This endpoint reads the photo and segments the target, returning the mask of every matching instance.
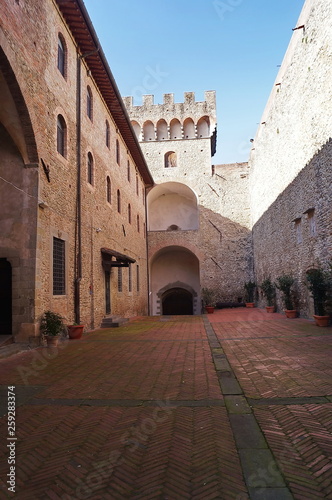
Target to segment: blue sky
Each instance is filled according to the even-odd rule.
[[[204,100],[204,90],[216,90],[218,126],[217,151],[211,162],[215,164],[247,161],[251,144],[250,139],[254,136],[274,81],[301,11],[305,0],[89,0],[84,1],[122,96],[134,95],[135,104],[140,104],[142,93],[155,95],[155,103],[162,103],[164,93],[174,93],[176,102],[183,102],[183,92],[194,91],[198,100]]]

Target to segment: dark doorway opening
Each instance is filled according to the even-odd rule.
[[[12,335],[12,268],[10,263],[6,259],[2,258],[0,260],[0,334],[5,335]]]
[[[162,297],[162,315],[193,315],[193,297],[191,293],[184,289],[180,288],[173,288],[164,293]]]
[[[106,314],[110,314],[111,312],[111,299],[110,280],[110,271],[105,271],[105,292]]]

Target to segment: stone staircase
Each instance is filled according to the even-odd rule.
[[[129,319],[128,318],[124,318],[117,316],[111,315],[113,316],[108,316],[103,318],[100,328],[114,328],[118,327],[123,324],[129,321]]]

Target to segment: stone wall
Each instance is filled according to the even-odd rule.
[[[331,28],[332,4],[323,0],[306,0],[291,41],[262,118],[253,146],[250,159],[250,187],[255,273],[258,284],[267,276],[274,278],[286,273],[292,273],[297,281],[299,299],[298,308],[304,317],[312,313],[312,303],[304,283],[306,270],[319,265],[327,266],[331,253],[331,174],[332,86],[331,72],[332,58],[332,32]],[[278,308],[283,307],[278,296]]]

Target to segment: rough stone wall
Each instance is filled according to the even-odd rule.
[[[296,299],[295,306],[302,316],[307,316],[314,313],[312,301],[306,285],[306,271],[321,265],[326,268],[331,257],[332,243],[332,140],[330,139],[279,196],[254,226],[253,233],[255,269],[257,282],[261,283],[264,278],[270,276],[273,281],[282,274],[292,274],[296,281],[294,289]],[[279,310],[283,310],[284,306],[278,291],[277,296],[277,305]],[[260,304],[265,303],[260,296]]]
[[[49,170],[49,181],[40,161],[38,177],[33,178],[34,217],[37,222],[24,228],[31,241],[35,238],[34,251],[38,253],[31,266],[36,282],[32,295],[28,322],[32,325],[29,334],[37,332],[34,326],[42,312],[48,308],[60,312],[68,323],[74,321],[74,273],[77,165],[76,146],[76,79],[77,47],[55,4],[51,1],[31,0],[17,3],[7,0],[0,5],[0,29],[1,45],[16,77],[30,116],[39,156]],[[147,271],[145,222],[145,186],[123,139],[117,130],[111,115],[84,62],[82,62],[82,123],[81,161],[82,175],[82,279],[80,283],[81,295],[81,319],[87,328],[98,327],[105,313],[105,281],[100,249],[106,247],[135,259],[140,269],[140,288],[137,292],[135,267],[132,274],[132,292],[128,291],[128,268],[123,268],[123,292],[117,292],[117,269],[113,269],[111,280],[111,313],[126,316],[147,313]],[[52,249],[53,235],[66,241],[66,295],[54,297],[52,289]],[[66,159],[56,150],[57,117],[60,113],[65,120],[67,129]],[[58,33],[64,37],[67,54],[66,79],[62,76],[57,67]],[[86,85],[91,87],[93,98],[93,121],[86,116]],[[87,182],[87,152],[92,154],[94,162],[94,175],[93,186]],[[106,202],[107,175],[111,181],[111,203]],[[106,118],[110,126],[110,149],[106,144]],[[116,139],[120,142],[120,166],[116,160]],[[27,333],[17,327],[15,333],[17,339],[26,337]],[[121,214],[117,210],[117,189],[121,191]],[[128,222],[128,203],[131,203],[132,223]],[[128,181],[128,161],[132,175]],[[6,247],[15,246],[15,241],[11,240]],[[42,201],[44,208],[38,207],[38,201]],[[140,221],[139,232],[137,226],[137,214]]]
[[[320,264],[326,266],[331,254],[331,148],[330,141],[332,125],[332,80],[331,76],[332,54],[332,32],[331,28],[332,4],[323,0],[307,0],[297,24],[300,29],[295,30],[259,127],[250,157],[250,185],[255,271],[258,284],[269,275],[274,278],[285,273],[293,273],[297,281],[299,297],[299,310],[304,317],[312,313],[311,303],[304,282],[306,269]],[[309,234],[313,215],[316,220],[316,235]],[[278,307],[282,306],[278,297]],[[297,231],[303,233],[299,237]]]

